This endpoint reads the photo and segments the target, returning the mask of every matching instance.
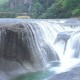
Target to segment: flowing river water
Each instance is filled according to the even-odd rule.
[[[0,80],[49,80],[53,75],[71,70],[73,68],[79,66],[80,60],[80,20],[76,19],[38,19],[0,19]]]

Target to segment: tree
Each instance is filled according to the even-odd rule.
[[[38,1],[33,7],[32,12],[34,17],[36,18],[42,14],[43,7]]]

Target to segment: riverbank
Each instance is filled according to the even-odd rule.
[[[76,68],[75,68],[70,71],[63,73],[58,74],[52,77],[50,80],[80,80],[80,67]]]

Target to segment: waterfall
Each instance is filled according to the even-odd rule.
[[[71,58],[79,58],[80,56],[80,31],[78,31],[74,32],[71,36],[71,37],[68,42],[67,45],[67,47],[65,53],[66,57]]]
[[[80,60],[79,61],[80,55],[80,50],[79,52],[80,44],[80,38],[79,40],[80,34],[79,30],[80,24],[75,22],[73,22],[77,25],[73,25],[70,21],[70,24],[68,21],[70,20],[56,20],[58,19],[50,20],[33,20],[21,19],[0,19],[0,65],[0,80],[5,80],[6,76],[8,79],[13,76],[24,73],[34,71],[42,70],[46,68],[46,67],[50,67],[51,64],[55,62],[60,62],[60,66],[54,68],[55,65],[54,64],[52,68],[49,69],[53,71],[54,71],[55,68],[57,73],[62,72],[63,72],[68,69],[70,69],[78,64]],[[3,79],[1,76],[4,76]],[[9,74],[10,76],[10,77],[8,76]],[[65,67],[65,69],[63,68]],[[73,64],[70,64],[71,63]],[[65,66],[66,65],[66,68]]]

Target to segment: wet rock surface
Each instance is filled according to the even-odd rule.
[[[51,80],[80,80],[80,67],[76,68],[75,68],[70,71],[63,73],[57,74],[50,79]]]

